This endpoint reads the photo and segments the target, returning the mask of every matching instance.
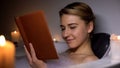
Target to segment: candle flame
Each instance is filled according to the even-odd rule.
[[[120,40],[120,36],[117,36],[118,40]]]
[[[17,33],[17,31],[14,31],[14,33]]]
[[[53,38],[54,43],[55,42],[57,42],[59,41],[55,38]]]
[[[0,38],[0,46],[4,46],[5,44],[5,39],[4,35],[1,35]]]
[[[53,38],[54,43],[56,40],[56,38]]]

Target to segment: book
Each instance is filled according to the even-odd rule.
[[[58,59],[57,51],[56,51],[53,40],[52,41],[52,37],[49,30],[46,19],[44,11],[40,10],[39,11],[28,13],[21,16],[16,16],[15,19],[16,24],[19,30],[25,45],[26,46],[28,51],[30,52],[29,42],[30,43],[34,44],[33,45],[33,47],[35,50],[36,55],[38,59],[43,60]]]

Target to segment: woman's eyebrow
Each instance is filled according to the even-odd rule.
[[[76,23],[72,23],[68,24],[68,26],[75,25],[79,25]],[[60,25],[60,27],[63,27],[63,25]]]
[[[68,26],[75,25],[79,25],[76,23],[72,23],[68,24]]]

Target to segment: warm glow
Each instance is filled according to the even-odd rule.
[[[55,42],[57,42],[59,41],[55,38],[53,38],[54,43]]]
[[[10,41],[9,40],[5,40],[5,37],[2,35],[0,35],[0,68],[15,68],[14,65],[15,64],[14,62],[15,60],[14,61],[15,57],[15,45]]]
[[[54,37],[53,40],[54,42],[57,41]]]
[[[20,36],[19,31],[14,30],[16,31],[11,32],[11,37],[13,42],[19,42],[20,38]]]
[[[17,31],[14,31],[14,33],[17,33]]]
[[[120,40],[120,36],[117,36],[118,40]]]
[[[2,34],[0,37],[0,46],[4,46],[5,44],[5,38]]]

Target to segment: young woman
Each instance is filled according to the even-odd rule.
[[[95,17],[93,13],[91,8],[86,4],[81,2],[75,2],[73,3],[72,3],[66,6],[62,9],[61,9],[59,13],[60,15],[61,25],[60,25],[62,32],[62,36],[63,38],[66,42],[70,48],[70,49],[65,52],[66,53],[60,54],[62,55],[66,55],[68,56],[66,57],[70,59],[72,63],[83,63],[93,61],[98,59],[94,54],[91,48],[90,36],[92,35],[92,32],[94,28],[94,23]],[[47,64],[44,61],[40,60],[37,59],[33,48],[32,45],[33,44],[30,44],[31,50],[31,57],[26,48],[25,49],[29,62],[32,68],[47,68]],[[59,58],[61,58],[60,56]]]

